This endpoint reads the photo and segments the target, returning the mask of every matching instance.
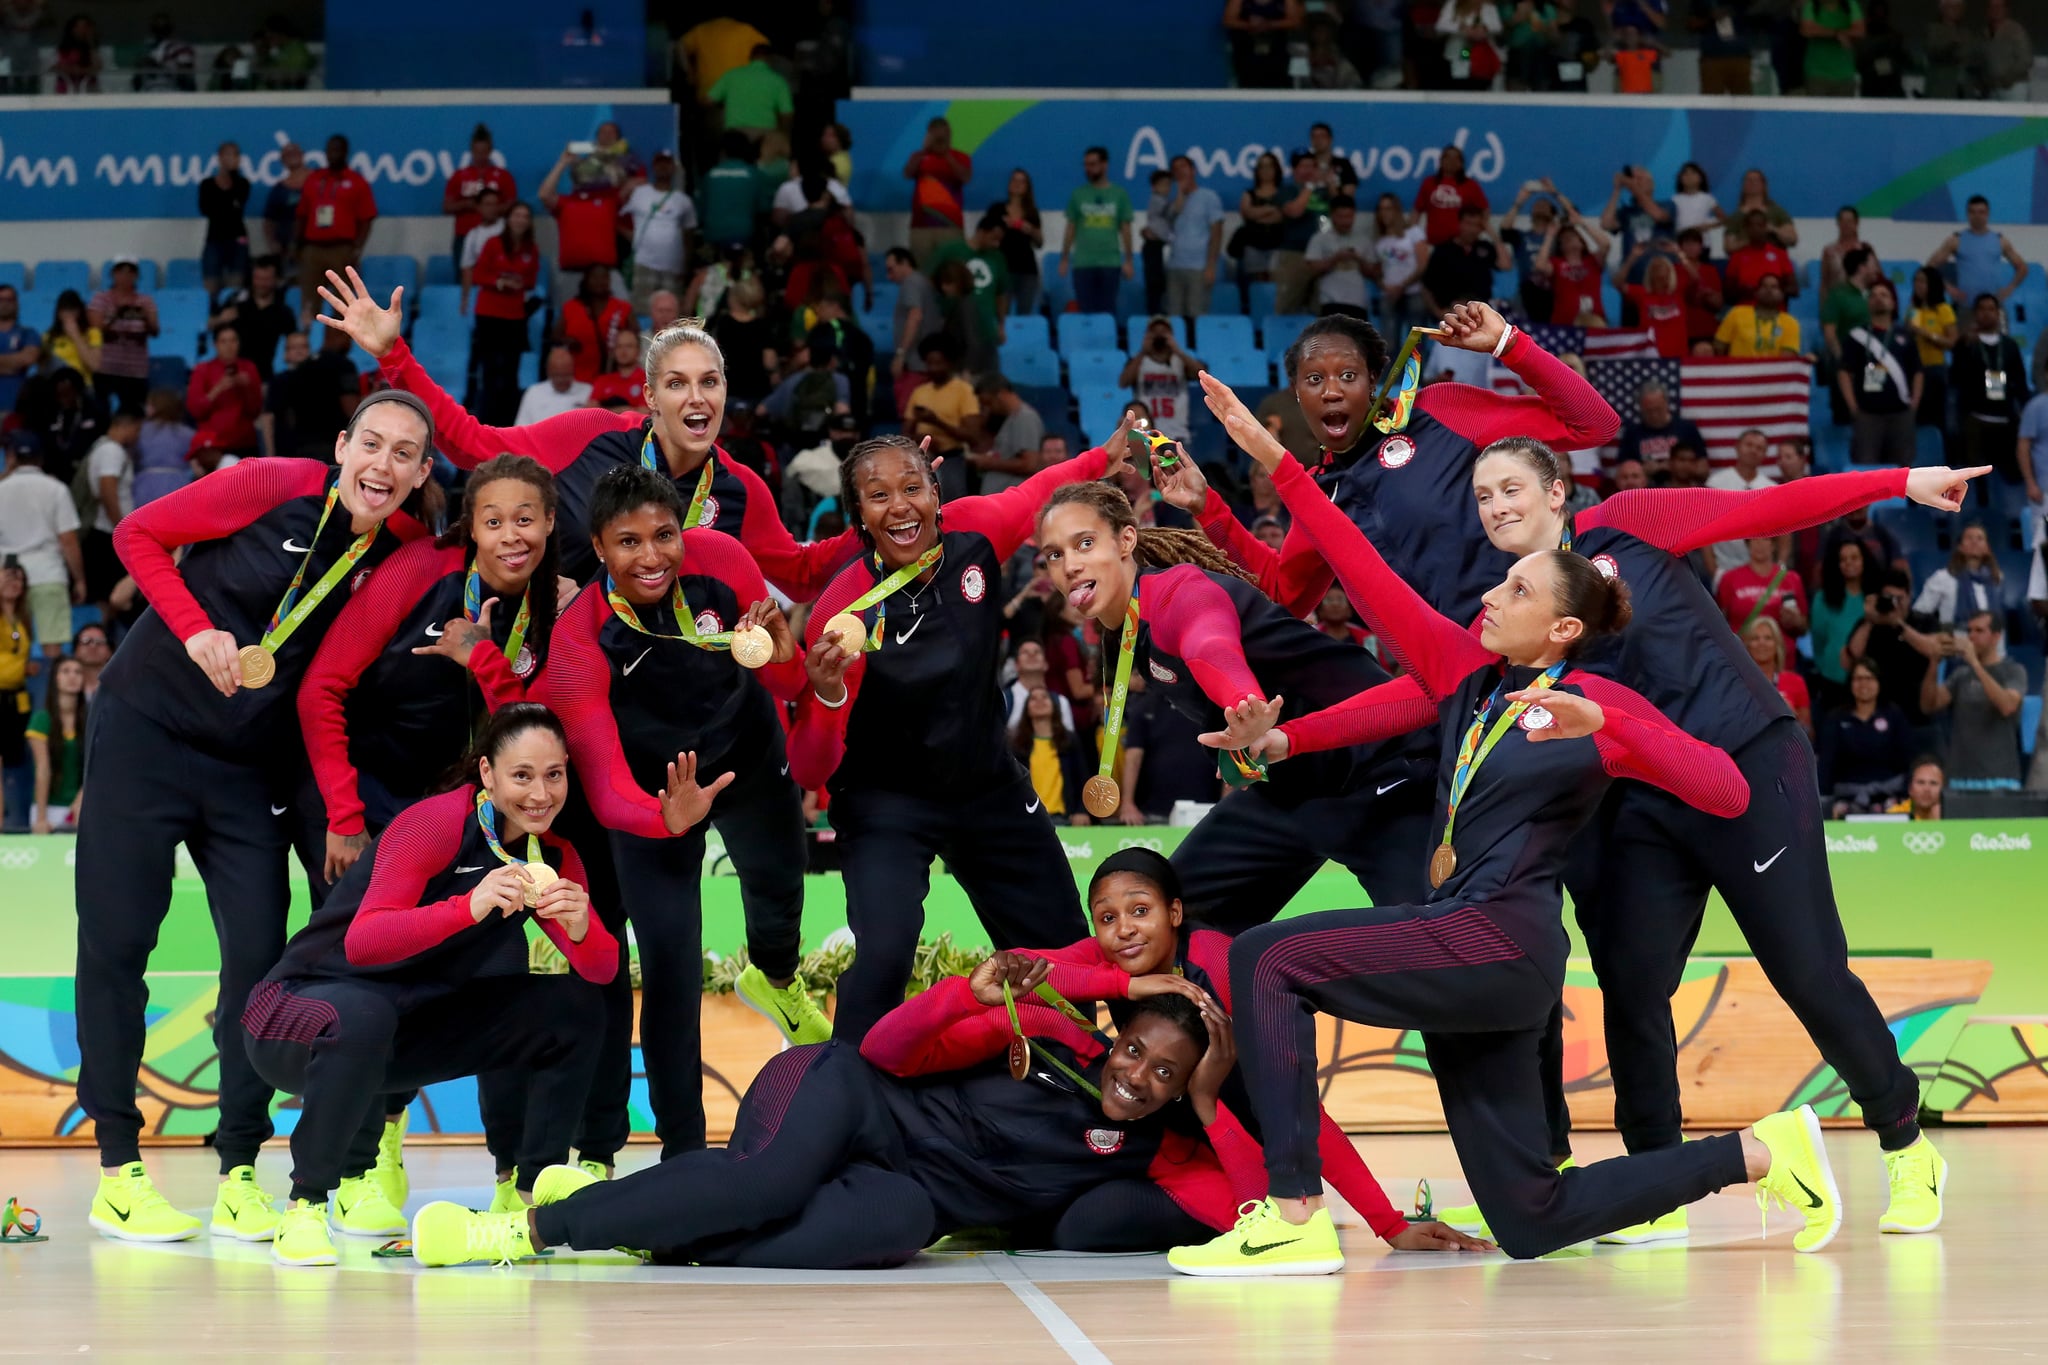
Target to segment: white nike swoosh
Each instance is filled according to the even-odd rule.
[[[910,637],[915,634],[922,623],[923,617],[919,615],[914,621],[912,626],[906,631],[898,631],[895,635],[895,641],[899,646],[905,644]]]
[[[780,775],[785,777],[788,776],[790,769],[790,765],[787,763],[781,766]]]
[[[1782,847],[1767,860],[1753,864],[1755,872],[1760,874],[1766,871],[1779,859],[1789,846]]]
[[[272,805],[269,812],[274,816],[281,815],[285,813],[288,807],[284,806]]]
[[[629,675],[651,652],[651,647],[648,647],[633,661],[625,666],[622,671],[622,675]]]
[[[282,548],[289,553],[309,553],[312,546],[295,544],[293,538],[287,537],[282,543]]]
[[[445,626],[429,625],[425,629],[426,636],[439,638],[444,634]]]
[[[1377,787],[1376,791],[1376,795],[1382,795],[1409,780],[1404,778],[1402,779],[1397,779],[1393,782]]]
[[[474,866],[459,866],[454,869],[455,874],[459,875],[484,870],[484,865],[476,865]]]
[[[1026,814],[1034,813],[1040,808],[1040,799],[1035,795],[1033,800],[1025,809]]]

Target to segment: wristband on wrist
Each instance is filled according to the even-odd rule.
[[[1518,330],[1512,323],[1504,324],[1502,335],[1491,352],[1496,359],[1502,357],[1516,335]]]
[[[843,690],[842,696],[838,702],[833,702],[826,699],[814,687],[813,692],[814,697],[823,705],[829,709],[837,710],[845,706],[851,693]]]

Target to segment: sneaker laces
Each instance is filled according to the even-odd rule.
[[[293,1203],[284,1211],[277,1233],[278,1241],[287,1240],[298,1225],[310,1223],[324,1231],[326,1219],[326,1209],[309,1201],[301,1200]]]
[[[476,1215],[464,1222],[466,1257],[468,1261],[488,1261],[495,1267],[510,1267],[521,1257],[516,1245],[523,1239],[513,1223],[515,1217],[523,1224],[524,1212],[516,1215]]]
[[[1248,1200],[1239,1206],[1237,1219],[1232,1230],[1238,1233],[1247,1233],[1268,1219],[1269,1200]]]
[[[175,1210],[169,1201],[146,1175],[129,1178],[129,1198],[131,1215],[139,1211]]]

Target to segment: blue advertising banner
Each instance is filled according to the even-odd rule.
[[[1149,175],[1182,153],[1191,157],[1203,182],[1231,199],[1249,185],[1254,162],[1269,149],[1285,159],[1319,119],[1332,125],[1337,148],[1358,169],[1361,199],[1392,191],[1408,204],[1448,143],[1464,148],[1469,172],[1503,209],[1524,182],[1548,175],[1587,212],[1598,212],[1623,165],[1645,165],[1668,194],[1683,163],[1699,162],[1723,207],[1734,204],[1744,172],[1761,167],[1775,201],[1797,216],[1827,217],[1847,203],[1869,217],[1960,222],[1965,200],[1982,192],[1999,222],[2048,222],[2048,120],[1995,111],[1922,113],[1874,103],[1869,111],[1716,101],[1693,108],[1667,101],[1433,100],[1327,95],[1310,98],[951,98],[940,92],[926,99],[863,95],[841,106],[859,152],[852,196],[864,209],[907,210],[910,184],[900,174],[934,116],[950,118],[955,146],[976,158],[969,207],[999,201],[1012,168],[1031,172],[1042,208],[1057,209],[1080,178],[1082,149],[1099,144],[1110,151],[1111,175],[1140,201]]]
[[[445,181],[468,155],[471,131],[479,121],[490,125],[499,155],[528,198],[569,141],[588,138],[601,122],[616,119],[632,148],[644,155],[673,143],[673,109],[659,92],[632,91],[537,102],[535,95],[501,92],[458,101],[410,101],[403,96],[193,100],[159,97],[101,102],[46,99],[0,101],[0,221],[194,217],[196,185],[214,170],[218,144],[232,140],[243,149],[244,171],[259,189],[251,207],[260,206],[262,189],[283,177],[279,148],[295,140],[312,165],[323,164],[327,136],[339,132],[351,140],[351,166],[369,179],[383,215],[438,215]]]

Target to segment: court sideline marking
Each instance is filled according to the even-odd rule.
[[[1007,1254],[994,1253],[977,1257],[993,1278],[1007,1286],[1041,1324],[1059,1347],[1078,1365],[1111,1365],[1109,1359],[1074,1321],[1035,1283],[1016,1266]]]

